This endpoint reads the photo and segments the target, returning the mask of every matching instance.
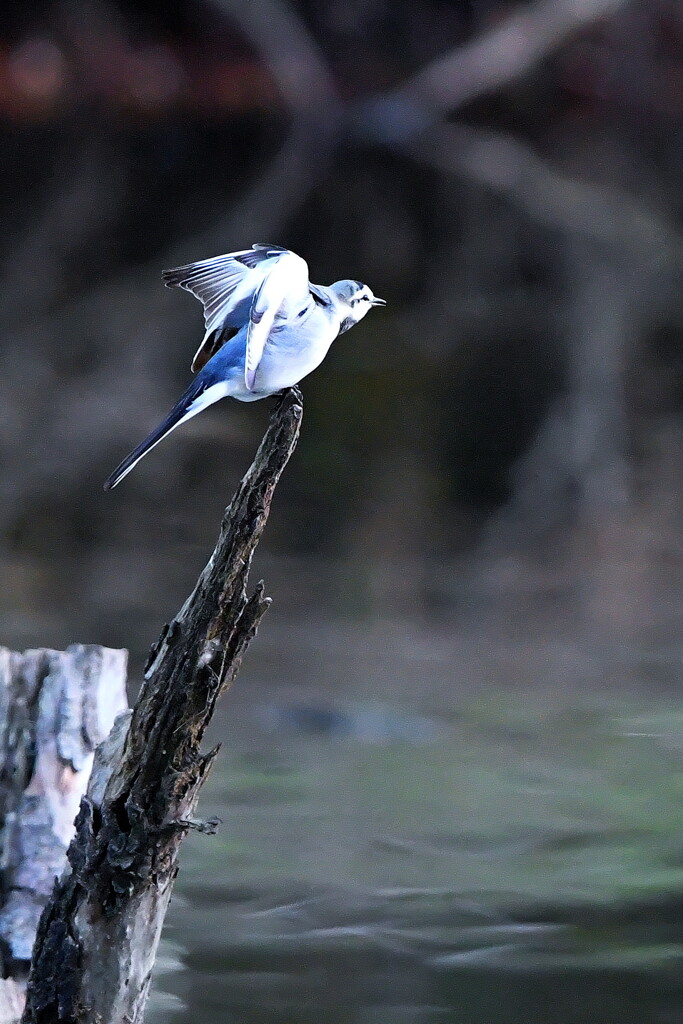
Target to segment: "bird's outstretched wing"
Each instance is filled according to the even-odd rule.
[[[296,316],[306,310],[312,301],[309,285],[307,263],[294,253],[287,251],[276,260],[263,278],[254,293],[249,312],[246,345],[245,368],[245,384],[248,390],[253,390],[257,370],[271,331],[277,320],[283,321]]]
[[[222,255],[162,272],[162,278],[167,287],[179,287],[188,291],[203,303],[206,334],[192,362],[193,371],[200,369],[212,354],[212,336],[217,329],[225,326],[239,328],[245,321],[255,292],[267,274],[281,258],[295,255],[282,247],[257,243],[250,249]]]

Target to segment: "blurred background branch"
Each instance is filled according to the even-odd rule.
[[[256,240],[278,235],[300,208],[312,190],[325,176],[338,135],[341,108],[333,78],[321,50],[294,6],[278,0],[254,0],[247,4],[234,0],[210,0],[211,6],[241,31],[272,76],[290,121],[287,138],[277,155],[231,211],[197,241],[197,249],[225,246],[225,239],[248,234]]]
[[[654,209],[649,209],[623,189],[596,185],[570,177],[537,156],[527,144],[509,134],[458,124],[449,124],[433,130],[410,150],[416,158],[434,164],[445,171],[470,177],[479,184],[515,202],[529,216],[550,228],[592,239],[648,261],[654,260],[661,269],[675,271],[683,262],[683,239],[675,227]]]
[[[535,3],[519,7],[474,39],[431,61],[401,85],[376,98],[360,111],[359,120],[365,122],[368,134],[383,142],[403,142],[428,128],[434,121],[463,107],[477,99],[511,84],[530,71],[578,32],[619,10],[628,0],[541,0]]]

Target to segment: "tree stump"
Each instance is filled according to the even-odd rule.
[[[15,1022],[21,1017],[32,948],[40,915],[52,891],[55,880],[65,868],[67,848],[74,834],[74,820],[91,772],[95,747],[108,735],[117,714],[126,708],[126,651],[75,644],[63,652],[45,649],[16,653],[0,647],[0,839],[2,858],[0,933],[3,978],[0,982],[0,1024]]]

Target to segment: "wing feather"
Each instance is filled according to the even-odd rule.
[[[166,287],[181,287],[196,296],[203,304],[207,332],[214,330],[232,309],[231,297],[236,290],[245,291],[244,285],[252,292],[257,286],[266,269],[259,270],[260,265],[288,253],[286,249],[259,243],[250,249],[222,255],[161,272]]]
[[[247,332],[245,362],[245,384],[248,390],[253,390],[258,367],[271,331],[277,319],[287,319],[289,315],[311,301],[308,277],[308,267],[305,261],[293,253],[287,251],[281,255],[255,291],[250,309]]]
[[[215,332],[223,327],[234,328],[242,326],[247,307],[254,313],[253,324],[250,312],[245,379],[253,381],[269,333],[277,316],[285,317],[293,302],[301,305],[311,297],[308,288],[308,268],[305,261],[290,251],[278,246],[256,243],[249,249],[221,255],[161,272],[166,287],[180,287],[194,295],[203,304],[206,333],[192,363],[192,370],[198,370],[210,357],[209,348],[215,345]]]

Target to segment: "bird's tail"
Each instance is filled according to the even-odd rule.
[[[196,378],[168,415],[120,464],[105,481],[104,489],[109,490],[116,486],[135,466],[138,462],[168,434],[182,423],[193,417],[203,409],[219,400],[228,394],[225,382],[211,384],[207,381]]]

